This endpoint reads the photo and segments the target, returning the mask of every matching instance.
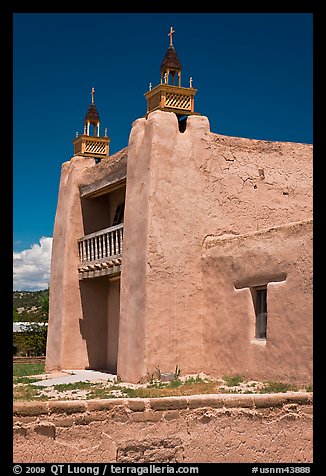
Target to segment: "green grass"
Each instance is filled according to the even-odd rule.
[[[13,376],[16,377],[20,377],[32,375],[36,375],[41,374],[45,372],[45,364],[43,363],[38,363],[32,364],[25,363],[21,364],[14,364],[13,367]]]
[[[152,389],[161,388],[165,388],[167,385],[167,383],[159,381],[155,381],[153,382],[148,384],[147,387],[147,388]]]
[[[259,393],[277,393],[291,391],[297,391],[298,389],[294,386],[291,384],[281,382],[269,381],[267,382],[266,382],[264,387],[261,389]]]
[[[223,376],[223,380],[224,380],[227,386],[231,387],[239,385],[239,383],[243,382],[243,377],[242,377],[239,375],[236,375],[232,376]]]
[[[183,382],[177,379],[175,380],[171,380],[166,387],[167,388],[177,388],[183,385]]]
[[[202,379],[198,374],[195,378],[193,377],[188,377],[184,382],[184,383],[189,385],[192,384],[204,383],[207,382],[207,379]]]
[[[190,377],[183,381],[177,378],[167,382],[157,381],[150,382],[145,388],[131,388],[123,386],[123,384],[117,381],[110,385],[104,383],[86,382],[79,382],[55,385],[51,388],[57,391],[58,395],[54,397],[45,395],[46,390],[31,384],[39,379],[32,376],[44,373],[44,364],[14,364],[14,400],[20,400],[31,401],[55,399],[58,400],[63,400],[67,398],[63,392],[70,391],[75,395],[80,390],[86,390],[86,395],[82,398],[91,399],[106,399],[117,398],[121,395],[127,398],[143,398],[192,395],[201,394],[217,394],[222,391],[230,393],[239,393],[239,388],[233,388],[245,381],[240,375],[224,376],[223,379],[228,388],[220,389],[216,381],[201,378],[199,375]],[[245,393],[275,393],[299,390],[295,386],[289,383],[270,381],[266,381],[263,388],[251,391],[249,390]],[[307,392],[312,392],[312,385],[307,385],[304,387]],[[251,384],[253,388],[255,384]]]
[[[87,399],[103,399],[118,398],[114,395],[113,395],[110,393],[112,388],[108,388],[106,389],[102,387],[94,387],[87,393],[86,398]]]
[[[104,389],[100,389],[89,392],[86,396],[87,401],[88,400],[93,399],[111,399],[118,398],[118,397],[107,392],[107,393],[102,390]]]
[[[110,399],[119,398],[120,395],[111,394],[113,390],[121,392],[122,396],[128,398],[145,398],[175,396],[183,396],[201,394],[219,394],[219,389],[215,381],[206,381],[192,377],[183,382],[179,380],[175,380],[160,386],[149,386],[145,388],[131,388],[120,385],[115,385],[107,386],[103,383],[79,382],[68,384],[55,385],[53,388],[59,392],[70,390],[75,394],[79,390],[85,389],[87,392],[84,398],[89,399]],[[20,400],[31,401],[55,399],[64,401],[67,397],[62,394],[55,397],[43,395],[39,387],[34,386],[29,382],[24,385],[19,385],[14,387],[14,400]],[[256,392],[252,391],[248,391],[245,393],[275,393],[299,390],[291,384],[282,382],[269,381],[265,383],[265,387]],[[230,393],[238,393],[238,389],[232,389],[230,384]],[[306,386],[306,391],[312,391],[312,386]],[[232,383],[239,382],[239,379],[232,378]],[[21,376],[22,381],[21,384],[25,382]]]
[[[188,384],[183,382],[179,380],[173,380],[167,385],[163,387],[149,388],[140,388],[136,389],[125,387],[120,387],[121,392],[127,395],[128,398],[145,398],[175,396],[182,396],[199,394],[216,393],[216,384],[213,382],[208,382],[194,383]]]
[[[42,395],[39,388],[35,386],[28,384],[27,385],[23,385],[14,387],[13,394],[13,399],[16,401],[38,401],[36,400],[44,401],[49,400],[49,397],[45,395]]]
[[[117,386],[105,387],[96,385],[86,394],[86,399],[101,398],[99,399],[108,398],[119,398],[119,395],[115,395],[111,393],[112,390],[119,391],[127,398],[148,398],[157,397],[176,396],[211,393],[216,393],[216,386],[213,382],[189,383],[184,383],[179,380],[174,380],[161,386],[154,386],[150,385],[145,388],[132,388],[121,386]]]
[[[29,377],[24,377],[26,376],[20,377],[14,376],[13,379],[13,383],[16,384],[21,383],[26,384],[30,384],[34,382],[39,381],[39,378]]]
[[[75,390],[80,390],[92,388],[95,385],[93,384],[95,383],[79,381],[81,382],[77,382],[65,384],[58,384],[53,386],[54,390],[58,391]]]

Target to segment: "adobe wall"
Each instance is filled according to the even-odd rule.
[[[94,198],[85,198],[81,199],[82,207],[83,222],[84,234],[86,235],[111,226],[115,216],[116,207],[119,203],[124,202],[125,192],[125,188],[123,187],[110,193],[111,196],[105,195]]]
[[[207,116],[188,116],[186,131],[180,134],[175,113],[156,111],[134,122],[128,148],[128,174],[126,194],[123,264],[121,282],[120,344],[125,353],[119,356],[118,372],[124,381],[137,381],[158,366],[162,372],[173,371],[177,365],[186,373],[195,373],[208,368],[208,356],[215,353],[207,348],[208,327],[214,327],[212,312],[208,316],[202,257],[202,246],[206,236],[239,235],[271,227],[312,219],[312,146],[306,144],[286,143],[229,137],[211,133]],[[225,344],[217,351],[222,353],[227,349]],[[221,313],[219,320],[228,317]],[[269,369],[265,367],[267,379]]]
[[[215,350],[209,349],[209,329],[216,327],[216,316],[208,309],[209,299],[205,293],[206,279],[202,258],[203,244],[206,236],[240,235],[273,227],[311,219],[312,209],[312,145],[272,142],[222,136],[210,132],[208,119],[203,116],[189,116],[185,133],[180,133],[175,113],[156,111],[134,122],[128,144],[128,169],[126,195],[119,333],[118,373],[124,381],[136,382],[158,366],[162,372],[171,371],[178,365],[184,374],[205,370],[209,365],[207,355],[213,355],[216,359]],[[77,239],[85,234],[79,188],[109,175],[116,167],[127,166],[119,159],[127,152],[123,150],[96,166],[93,160],[76,156],[63,165],[54,231],[50,288],[50,310],[46,366],[49,371],[59,368],[80,368],[101,366],[108,356],[104,341],[107,334],[107,318],[102,316],[104,307],[108,305],[107,294],[105,304],[92,293],[93,298],[82,301],[79,287]],[[83,306],[91,307],[90,319],[84,321]],[[311,355],[310,343],[303,353],[307,356]],[[215,362],[211,366],[215,373],[219,370]],[[219,352],[223,353],[227,347],[225,341]],[[246,352],[245,347],[239,347],[238,352]],[[297,341],[292,334],[293,349]],[[224,310],[219,319],[227,318]],[[211,338],[222,340],[222,335]],[[292,356],[288,352],[286,358],[291,360]],[[102,342],[101,351],[97,342]]]
[[[108,297],[108,307],[107,330],[107,349],[106,368],[112,373],[116,373],[117,369],[118,344],[119,328],[120,302],[120,278],[113,279],[115,280],[110,280],[109,284]]]
[[[79,178],[86,169],[91,166],[91,161],[80,158],[73,158],[72,160],[63,164],[61,174],[58,199],[53,236],[50,282],[49,305],[49,320],[47,344],[46,365],[48,370],[65,367],[66,363],[70,367],[83,368],[87,365],[86,346],[80,335],[79,320],[82,316],[82,308],[79,290],[78,271],[78,249],[76,245],[76,240],[83,235],[83,225],[79,192]]]
[[[235,462],[264,463],[312,463],[312,393],[286,393],[285,394],[207,395],[144,399],[121,399],[74,401],[18,402],[14,404],[14,463],[65,463],[111,462],[126,463],[158,462],[167,463]]]
[[[83,285],[90,298],[82,303],[78,273],[79,260],[77,240],[85,235],[83,213],[79,189],[84,185],[99,179],[120,167],[126,167],[125,160],[120,160],[121,156],[125,153],[124,149],[108,159],[103,160],[98,164],[92,159],[77,156],[66,162],[62,166],[53,236],[50,283],[48,340],[47,341],[46,368],[50,370],[66,368],[83,369],[89,367],[105,367],[107,356],[106,344],[107,326],[107,295],[98,288],[108,288],[108,282],[103,279],[98,281],[99,285],[95,287],[88,283]],[[92,309],[92,319],[88,314],[88,318],[84,319],[85,310],[85,306]],[[107,228],[108,217],[104,217],[104,223]]]
[[[123,381],[138,382],[141,377],[146,377],[147,365],[145,352],[146,338],[146,306],[147,284],[146,280],[147,268],[147,249],[149,218],[149,202],[148,198],[150,189],[149,172],[150,164],[149,160],[151,147],[150,138],[145,137],[144,133],[146,119],[142,118],[137,120],[133,125],[129,138],[127,180],[125,202],[123,248],[123,263],[121,269],[120,307],[119,340],[119,347],[117,372]]]
[[[272,379],[278,381],[291,381],[309,384],[312,380],[312,221],[279,226],[240,235],[223,235],[219,237],[207,237],[203,246],[202,264],[206,310],[203,340],[206,349],[208,373],[220,375],[229,374],[238,374],[255,379]],[[267,339],[262,341],[255,339],[255,324],[256,320],[253,300],[250,289],[251,286],[258,286],[267,283]]]

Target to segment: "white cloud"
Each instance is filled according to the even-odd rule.
[[[49,284],[52,243],[52,237],[41,237],[38,243],[32,245],[30,249],[25,250],[13,253],[13,290],[38,290],[47,288]]]

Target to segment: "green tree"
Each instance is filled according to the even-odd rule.
[[[41,313],[43,323],[48,321],[49,307],[49,295],[40,298],[41,308]]]
[[[18,312],[16,311],[18,310],[14,308],[13,311],[13,322],[19,322],[20,318]]]
[[[23,332],[15,332],[13,338],[14,344],[17,348],[19,354],[26,355],[43,355],[46,353],[47,327],[49,307],[49,289],[32,292],[14,292],[14,298],[16,296],[16,300],[14,303],[13,318],[14,322],[21,321],[25,323]],[[25,308],[21,314],[18,313],[16,308],[18,305]],[[31,306],[37,306],[36,310],[31,311]]]
[[[46,351],[47,331],[47,327],[44,322],[42,326],[38,323],[26,323],[25,328],[22,332],[15,332],[13,336],[13,343],[17,348],[19,353],[25,355],[34,356],[45,355]]]

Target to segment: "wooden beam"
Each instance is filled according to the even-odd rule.
[[[88,185],[80,187],[80,194],[81,198],[94,198],[101,195],[108,193],[118,188],[125,186],[126,182],[127,173],[126,166],[118,171],[109,175],[109,176],[103,178]]]

